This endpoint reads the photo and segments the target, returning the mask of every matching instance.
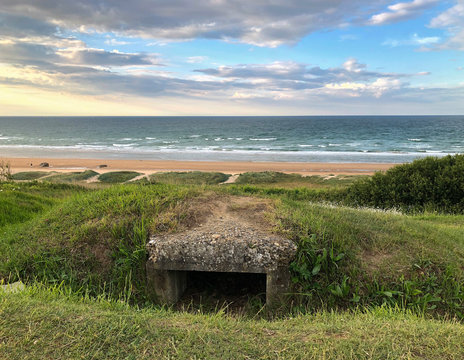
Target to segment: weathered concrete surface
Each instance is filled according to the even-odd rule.
[[[4,285],[0,285],[0,291],[8,292],[9,293],[13,293],[22,291],[26,288],[24,284],[20,281],[18,281],[16,282]]]
[[[296,245],[290,240],[263,230],[260,226],[255,226],[247,219],[240,218],[240,212],[231,213],[222,211],[220,216],[212,214],[205,223],[192,229],[179,233],[152,237],[147,246],[149,257],[147,268],[149,286],[158,300],[164,303],[173,303],[177,301],[186,287],[186,272],[193,271],[259,273],[266,273],[266,300],[268,304],[284,301],[284,294],[288,292],[290,284],[289,264],[294,258],[296,251]]]
[[[177,270],[200,271],[261,273],[267,273],[280,267],[287,267],[294,256],[296,247],[292,241],[273,234],[269,234],[250,228],[239,228],[240,224],[230,221],[215,224],[212,228],[203,226],[186,232],[175,234],[153,237],[148,244],[148,251],[150,255],[150,260],[156,268],[166,270]]]

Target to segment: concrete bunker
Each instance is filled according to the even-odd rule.
[[[244,275],[244,281],[254,281],[245,274],[263,274],[259,277],[265,281],[266,305],[273,305],[284,302],[289,293],[291,280],[289,269],[289,264],[294,258],[296,251],[296,245],[290,240],[254,227],[249,222],[228,216],[222,217],[211,217],[207,223],[186,231],[179,233],[155,236],[151,238],[147,246],[149,255],[147,266],[148,285],[154,296],[160,303],[173,304],[177,302],[189,284],[192,272],[199,272],[193,275],[199,275],[210,272],[217,273],[239,273]]]

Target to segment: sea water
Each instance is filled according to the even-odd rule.
[[[443,156],[449,154],[464,153],[464,116],[307,116],[243,117],[0,117],[0,157],[50,157],[73,158],[193,160],[222,161],[279,161],[302,162],[357,162],[390,163],[407,162],[425,156]]]

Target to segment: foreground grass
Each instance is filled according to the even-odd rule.
[[[271,321],[227,317],[220,313],[212,315],[182,313],[161,309],[134,309],[122,303],[84,299],[37,288],[31,288],[22,293],[12,294],[0,293],[0,357],[11,359],[88,358],[99,359],[172,359],[345,359],[462,359],[464,355],[464,326],[454,321],[441,321],[429,320],[407,313],[381,308],[360,312],[321,313]]]

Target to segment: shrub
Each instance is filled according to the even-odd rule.
[[[430,157],[414,161],[414,162],[393,167],[385,173],[377,173],[370,178],[364,179],[353,184],[349,189],[347,197],[348,202],[355,205],[383,208],[397,208],[408,212],[429,210],[456,213],[462,213],[464,209],[464,155],[449,155],[442,158]]]
[[[100,175],[98,178],[99,181],[105,183],[121,183],[126,182],[142,174],[132,171],[117,171],[115,172],[108,172]]]
[[[46,178],[46,181],[53,182],[69,182],[67,183],[75,182],[84,181],[100,174],[92,170],[85,170],[87,171],[80,172],[64,173],[50,176]]]
[[[226,174],[218,172],[208,172],[193,171],[189,172],[172,172],[156,173],[151,175],[150,178],[151,181],[156,183],[177,184],[196,184],[201,185],[205,184],[212,185],[221,183],[226,181],[230,176]]]
[[[36,180],[40,178],[44,177],[50,174],[50,172],[38,171],[28,171],[26,172],[19,172],[12,175],[11,178],[13,180]]]
[[[11,180],[12,176],[11,172],[11,168],[10,164],[3,161],[1,161],[0,164],[0,181],[7,181]]]

